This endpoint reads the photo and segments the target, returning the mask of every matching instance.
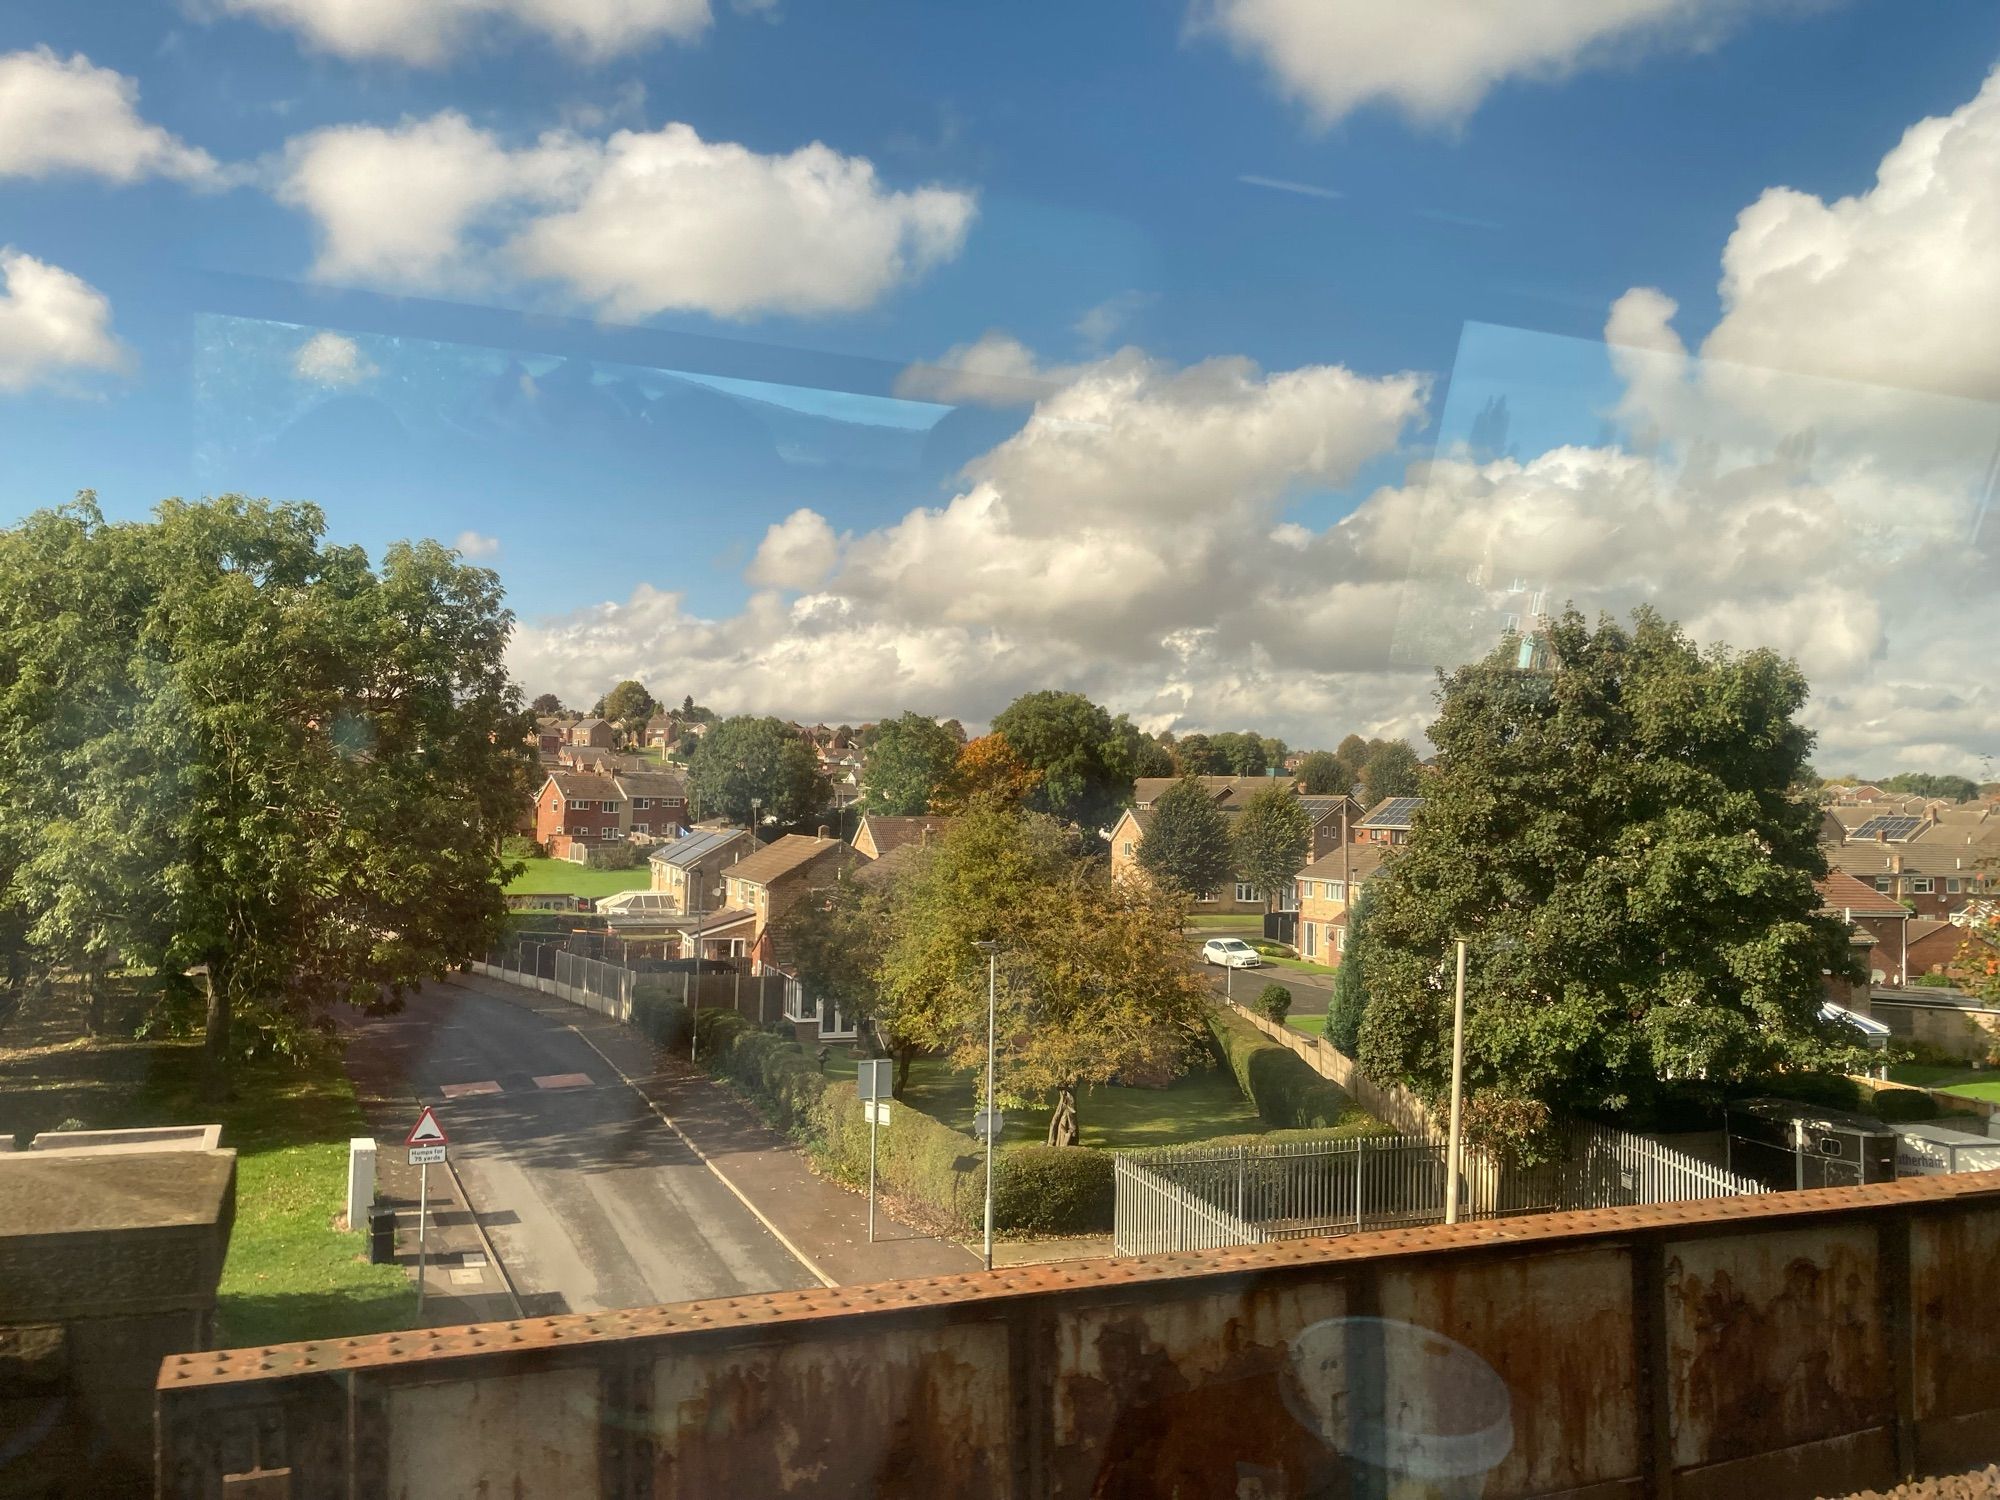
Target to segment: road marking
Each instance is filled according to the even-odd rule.
[[[572,1023],[562,1023],[582,1040],[645,1102],[648,1107],[746,1208],[801,1265],[825,1287],[834,1288],[840,1284],[827,1274],[774,1223],[757,1206],[638,1084],[584,1032]]]
[[[592,1080],[587,1074],[578,1072],[560,1074],[534,1076],[533,1081],[539,1089],[559,1089],[591,1086]]]
[[[457,1098],[478,1095],[496,1094],[502,1092],[501,1086],[497,1081],[484,1081],[442,1085],[438,1091],[444,1098]]]

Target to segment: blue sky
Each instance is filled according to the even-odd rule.
[[[138,514],[162,495],[238,489],[318,500],[337,535],[375,548],[412,531],[460,538],[501,572],[524,619],[563,619],[661,589],[689,619],[736,621],[761,592],[813,595],[813,579],[771,568],[745,579],[768,530],[803,508],[864,544],[968,488],[959,471],[1028,423],[1032,404],[959,401],[902,373],[1000,329],[1036,362],[1030,397],[1128,346],[1165,371],[1241,356],[1266,373],[1339,365],[1373,381],[1412,371],[1429,381],[1419,407],[1352,463],[1295,462],[1260,504],[1317,535],[1471,419],[1450,385],[1462,349],[1506,347],[1518,379],[1559,368],[1564,400],[1512,402],[1516,449],[1600,441],[1622,388],[1600,346],[1611,306],[1631,288],[1656,288],[1679,306],[1672,326],[1695,349],[1723,315],[1720,258],[1745,209],[1779,186],[1827,201],[1864,192],[1905,129],[1972,101],[2000,57],[2000,11],[1950,0],[1690,5],[1704,23],[1579,36],[1543,59],[1471,58],[1445,110],[1387,62],[1373,97],[1327,106],[1368,64],[1301,86],[1259,46],[1288,50],[1284,0],[1239,0],[1190,12],[1150,2],[979,7],[920,4],[717,6],[698,35],[615,36],[587,58],[485,0],[455,37],[332,44],[310,21],[333,0],[210,0],[178,6],[17,0],[0,17],[0,56],[44,48],[130,79],[139,118],[216,163],[120,180],[76,163],[0,172],[0,244],[78,278],[104,297],[124,368],[55,368],[0,396],[0,510],[11,517],[93,486],[115,514]],[[818,142],[872,171],[866,204],[931,190],[958,223],[910,231],[889,271],[831,240],[782,252],[845,267],[790,293],[725,266],[707,294],[663,274],[592,261],[624,230],[611,203],[524,273],[495,244],[588,189],[614,131],[657,132],[675,122],[765,162]],[[328,213],[365,217],[373,189],[302,146],[353,126],[392,134],[368,170],[397,172],[402,129],[460,115],[454,149],[507,155],[510,189],[467,221],[486,244],[411,276],[398,241],[330,258]],[[657,634],[610,648],[604,667],[668,669],[677,652]],[[1230,622],[1148,620],[1154,644],[1189,629],[1228,650]],[[351,342],[307,377],[298,351],[321,330]],[[724,242],[671,253],[754,263],[756,244]],[[695,688],[730,696],[712,638]],[[1353,716],[1396,722],[1389,696],[1359,692]],[[1130,644],[1075,639],[1078,649],[1130,659]],[[532,669],[571,683],[554,647]],[[1479,324],[1526,331],[1481,347]],[[656,0],[684,22],[700,0]],[[900,706],[854,694],[855,712]]]

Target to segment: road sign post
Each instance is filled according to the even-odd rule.
[[[428,1166],[433,1162],[444,1162],[448,1139],[430,1106],[425,1105],[406,1139],[409,1163],[420,1166],[419,1220],[418,1224],[419,1258],[417,1282],[419,1320],[422,1316],[426,1298]]]
[[[879,1125],[887,1123],[890,1099],[893,1089],[893,1061],[886,1059],[866,1059],[859,1063],[857,1069],[857,1091],[864,1104],[864,1112],[869,1125],[868,1242],[875,1242],[877,1141]]]

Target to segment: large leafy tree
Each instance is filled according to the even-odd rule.
[[[1227,821],[1216,805],[1214,798],[1197,778],[1184,778],[1154,801],[1147,830],[1135,856],[1140,866],[1159,884],[1189,896],[1199,896],[1218,889],[1232,874],[1234,859]]]
[[[531,712],[538,716],[551,716],[561,714],[565,709],[559,696],[551,692],[546,692],[537,696],[530,705]]]
[[[1406,740],[1376,742],[1370,749],[1360,773],[1366,800],[1371,806],[1385,798],[1416,796],[1422,791],[1419,757]]]
[[[657,710],[657,704],[643,684],[634,679],[620,681],[601,701],[600,712],[602,716],[619,724],[632,733],[642,732],[647,722]]]
[[[1208,736],[1200,732],[1181,736],[1173,748],[1176,765],[1180,774],[1187,775],[1224,774],[1225,761]]]
[[[799,978],[812,995],[832,1002],[871,1031],[880,1050],[896,1060],[894,1094],[901,1098],[919,1045],[902,1024],[896,1002],[876,981],[889,938],[894,885],[883,880],[861,881],[844,872],[830,884],[815,889],[789,907],[775,924]]]
[[[1310,813],[1286,783],[1273,783],[1249,796],[1236,820],[1232,839],[1236,869],[1266,900],[1267,908],[1293,880],[1306,862],[1311,843],[1312,823]]]
[[[1356,783],[1360,780],[1371,749],[1371,744],[1358,734],[1350,733],[1342,739],[1333,753],[1344,769],[1347,779],[1347,790],[1352,791]],[[1378,740],[1372,743],[1378,746],[1384,742]]]
[[[1324,751],[1313,751],[1305,756],[1298,769],[1298,780],[1302,790],[1309,795],[1331,795],[1345,793],[1353,787],[1353,774],[1335,753]]]
[[[1044,690],[1021,695],[994,719],[993,727],[1041,779],[1027,801],[1032,807],[1089,829],[1107,827],[1131,792],[1134,774],[1129,749],[1106,710],[1077,693]]]
[[[896,886],[891,935],[876,977],[906,1033],[969,1069],[984,1065],[989,965],[974,944],[997,941],[1000,1100],[1006,1102],[1055,1102],[1047,1140],[1059,1146],[1076,1143],[1078,1091],[1138,1070],[1173,1073],[1187,1064],[1206,1001],[1204,986],[1188,967],[1180,930],[1185,898],[1147,882],[1105,883],[1072,851],[1073,841],[1054,820],[983,800],[974,804]]]
[[[748,825],[753,816],[752,799],[758,800],[757,815],[784,825],[804,822],[824,806],[830,792],[811,749],[776,717],[737,716],[716,722],[701,739],[688,760],[690,796],[701,817],[725,816]]]
[[[1256,734],[1231,731],[1210,736],[1210,748],[1222,762],[1224,773],[1239,776],[1262,776],[1267,769],[1266,742]]]
[[[32,913],[30,934],[56,961],[96,968],[110,952],[169,978],[199,972],[209,993],[205,1026],[212,1081],[226,1089],[234,1018],[254,1005],[274,1028],[306,1021],[330,1000],[374,1004],[484,949],[503,918],[501,836],[513,826],[526,788],[526,716],[502,662],[510,624],[495,576],[434,543],[392,546],[376,571],[358,549],[326,546],[317,509],[227,497],[200,504],[166,501],[150,523],[107,526],[88,499],[55,517],[33,517],[0,553],[0,593],[18,599],[19,537],[46,562],[52,534],[69,546],[70,590],[42,596],[39,623],[15,616],[6,632],[20,686],[62,680],[73,706],[35,729],[35,691],[11,693],[0,706],[0,742],[48,746],[61,775],[22,785],[6,821],[50,829],[32,858],[9,870],[9,904]]]
[[[1175,774],[1174,760],[1168,748],[1134,725],[1126,715],[1120,714],[1113,722],[1113,730],[1123,746],[1123,754],[1135,777],[1167,777]]]
[[[1884,790],[1906,795],[1945,799],[1955,802],[1965,802],[1975,799],[1980,793],[1979,784],[1963,776],[1926,773],[1906,772],[1891,777],[1881,784]]]
[[[1522,670],[1507,647],[1441,680],[1437,767],[1411,844],[1373,883],[1366,964],[1370,1000],[1360,1034],[1360,1061],[1375,1075],[1403,1079],[1436,1100],[1448,1086],[1453,940],[1469,940],[1467,1052],[1468,1122],[1486,1140],[1532,1151],[1562,1115],[1642,1105],[1668,1087],[1716,1088],[1776,1068],[1853,1061],[1819,1017],[1824,973],[1854,973],[1843,924],[1820,915],[1813,880],[1824,874],[1817,809],[1794,789],[1813,737],[1796,720],[1808,686],[1796,667],[1766,650],[1699,652],[1674,625],[1643,609],[1628,630],[1606,619],[1594,631],[1572,611],[1548,629],[1549,667]]]
[[[1040,783],[1040,773],[1027,766],[1002,733],[996,731],[969,741],[962,749],[952,769],[934,793],[930,810],[943,815],[963,812],[975,801],[988,801],[1015,807],[1024,802]]]
[[[950,775],[959,758],[961,744],[944,725],[924,715],[908,712],[881,724],[865,766],[861,783],[868,813],[909,816],[927,811],[937,790]]]

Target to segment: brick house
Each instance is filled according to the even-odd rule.
[[[861,859],[846,842],[823,835],[816,837],[788,833],[741,859],[724,871],[724,908],[730,912],[747,912],[751,918],[746,949],[758,963],[782,966],[782,959],[770,927],[806,891],[821,883],[829,883],[841,872]]]
[[[1394,847],[1378,843],[1349,843],[1328,851],[1301,870],[1295,883],[1298,918],[1296,948],[1302,958],[1337,967],[1346,952],[1349,914],[1365,885],[1394,855]]]
[[[1908,929],[1907,965],[1910,976],[1943,975],[1958,981],[1963,987],[1983,984],[2000,969],[2000,949],[1990,937],[1969,927],[1939,920],[1912,920]]]
[[[749,835],[739,828],[694,831],[654,851],[650,859],[651,890],[668,893],[674,911],[695,912],[719,909],[725,904],[725,873],[750,851]]]
[[[609,778],[626,797],[628,809],[627,833],[643,837],[670,838],[687,825],[688,804],[686,784],[681,777],[670,772],[620,770]]]
[[[1977,899],[2000,890],[2000,827],[1990,823],[1968,827],[1932,822],[1917,836],[1903,839],[1854,836],[1825,850],[1829,865],[1871,886],[1880,894],[1903,903],[1917,917],[1942,920]]]
[[[1874,886],[1836,869],[1823,880],[1814,882],[1821,899],[1820,912],[1846,920],[1862,943],[1864,959],[1876,983],[1900,986],[1906,982],[1905,953],[1911,913],[1900,902],[1876,890]]]
[[[572,745],[589,746],[608,749],[614,746],[617,740],[617,728],[611,721],[600,718],[586,718],[569,725],[566,742]]]
[[[559,719],[545,717],[538,720],[535,729],[529,736],[529,742],[534,745],[539,755],[546,758],[554,756],[565,742],[566,722]]]
[[[686,824],[687,806],[685,783],[675,774],[656,772],[606,774],[557,770],[549,772],[537,796],[534,838],[556,857],[563,857],[572,842],[593,843],[614,842],[633,836],[667,838]]]
[[[1424,798],[1412,796],[1381,799],[1355,826],[1355,836],[1358,842],[1399,846],[1408,843],[1415,818],[1422,806]]]

